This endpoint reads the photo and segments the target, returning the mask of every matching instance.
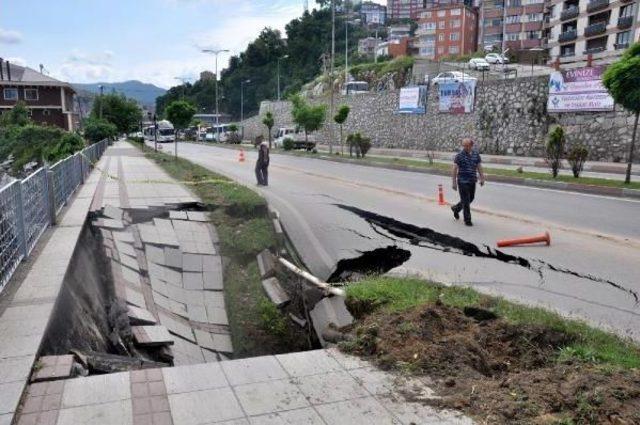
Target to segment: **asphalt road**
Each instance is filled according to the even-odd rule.
[[[482,291],[526,303],[548,307],[567,315],[578,317],[640,341],[640,202],[636,201],[493,183],[478,188],[474,214],[475,227],[469,228],[454,220],[448,207],[436,203],[437,184],[444,184],[447,200],[454,200],[455,196],[446,177],[357,166],[314,159],[272,154],[269,188],[257,188],[281,214],[283,225],[310,271],[324,279],[332,274],[340,260],[356,258],[377,248],[395,246],[410,252],[410,259],[391,272],[418,274],[446,284],[470,285]],[[237,150],[182,143],[179,148],[181,156],[255,188],[254,166],[255,152],[246,152],[247,162],[239,163]],[[547,230],[551,233],[552,245],[508,248],[501,251],[519,258],[499,258],[492,249],[497,239],[542,233]],[[164,149],[173,152],[173,145],[164,145]],[[422,235],[415,239],[407,233]]]

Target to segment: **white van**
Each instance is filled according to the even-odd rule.
[[[166,142],[175,142],[175,130],[173,126],[170,122],[165,120],[162,120],[156,123],[157,128],[157,142],[163,143]],[[143,129],[144,139],[147,141],[154,142],[156,139],[155,135],[156,129],[154,126],[149,126]]]
[[[369,84],[365,81],[350,81],[345,84],[342,90],[342,95],[369,93]]]

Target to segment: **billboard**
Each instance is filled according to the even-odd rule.
[[[605,66],[594,66],[562,71],[555,71],[550,76],[549,83],[548,112],[600,111],[612,111],[614,107],[614,103],[613,99],[602,84],[602,76]]]
[[[404,87],[400,89],[399,106],[397,113],[402,114],[426,114],[427,96],[427,86],[414,86],[412,87]]]
[[[470,80],[466,81],[441,83],[439,85],[439,112],[457,114],[469,113],[473,112],[476,80]]]

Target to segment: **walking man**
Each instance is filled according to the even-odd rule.
[[[269,153],[269,146],[267,142],[263,140],[258,147],[258,157],[255,168],[255,171],[258,185],[268,186],[268,179]]]
[[[455,219],[458,220],[460,216],[460,212],[463,211],[465,225],[472,226],[470,206],[474,199],[475,195],[477,176],[481,177],[479,182],[482,187],[485,181],[484,175],[481,164],[481,158],[479,153],[473,149],[473,141],[469,138],[462,139],[462,149],[455,157],[454,162],[452,180],[453,190],[455,191],[459,189],[460,201],[459,203],[451,207]]]

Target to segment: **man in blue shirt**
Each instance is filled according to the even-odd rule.
[[[473,149],[473,141],[468,138],[462,139],[462,149],[456,156],[454,160],[453,175],[453,190],[455,191],[459,189],[460,201],[459,203],[451,207],[455,219],[458,220],[460,215],[460,211],[463,211],[465,225],[472,226],[470,206],[474,199],[478,173],[480,177],[480,185],[483,186],[485,181],[481,163],[481,158],[479,153]]]

